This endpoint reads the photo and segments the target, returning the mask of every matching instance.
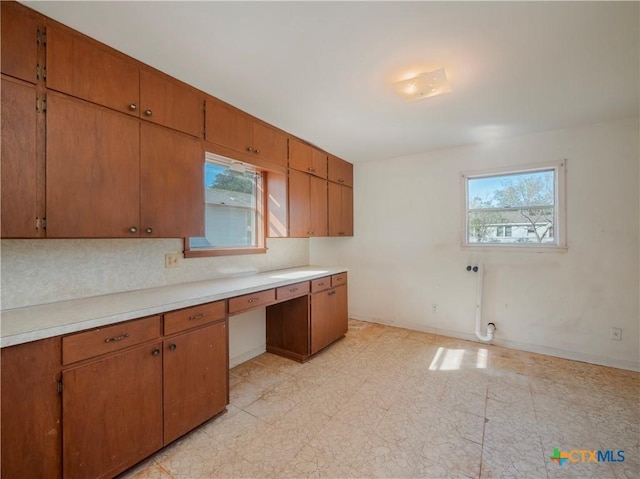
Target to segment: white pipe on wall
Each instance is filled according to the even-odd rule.
[[[477,267],[478,269],[479,276],[477,284],[476,300],[475,323],[475,333],[478,339],[482,341],[488,342],[492,341],[496,327],[494,323],[488,323],[487,328],[487,332],[483,336],[481,329],[482,303],[483,287],[484,265],[481,264]]]

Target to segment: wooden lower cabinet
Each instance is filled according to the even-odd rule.
[[[61,399],[58,389],[61,371],[61,345],[60,338],[51,338],[1,349],[1,444],[0,457],[1,467],[0,476],[4,479],[40,478],[55,479],[61,477],[61,428],[60,421]]]
[[[336,287],[331,287],[331,277],[324,278],[312,281],[312,294],[306,295],[267,307],[266,341],[267,351],[272,353],[302,362],[345,335],[348,328],[348,314],[346,274],[333,276],[344,276],[346,282]],[[313,285],[323,285],[318,287]]]
[[[163,341],[164,383],[164,444],[167,444],[224,410],[228,402],[228,365],[227,320],[179,335]]]
[[[163,446],[162,402],[162,343],[158,341],[111,355],[105,358],[63,372],[62,416],[63,428],[63,473],[65,479],[97,478],[112,477],[132,466]]]
[[[311,355],[316,353],[346,334],[348,327],[347,300],[347,289],[345,285],[311,295],[310,335],[311,339],[310,349]]]

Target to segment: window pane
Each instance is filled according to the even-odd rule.
[[[471,178],[467,179],[467,244],[516,244],[529,243],[533,245],[548,244],[556,244],[553,231],[556,214],[555,169],[538,171],[504,174]]]
[[[257,183],[260,179],[259,175],[254,172],[238,172],[230,170],[228,166],[207,161],[204,166],[205,188],[205,237],[190,238],[190,248],[237,247],[257,246],[257,233],[256,229],[257,219]]]

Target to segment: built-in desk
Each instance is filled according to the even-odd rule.
[[[25,477],[113,477],[225,410],[228,400],[228,329],[229,317],[257,308],[267,308],[267,350],[302,362],[345,334],[347,330],[347,276],[345,268],[302,267],[296,268],[102,296],[2,311],[1,427],[2,431],[2,478]]]

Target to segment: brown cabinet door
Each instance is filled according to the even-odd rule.
[[[47,31],[47,74],[46,83],[48,88],[80,98],[135,116],[139,116],[139,72],[137,63],[118,54],[113,50],[86,37],[61,27],[50,26]]]
[[[163,342],[164,368],[164,445],[169,443],[206,421],[225,409],[227,403],[228,365],[227,336],[227,322],[223,321],[206,327],[176,336]]]
[[[35,86],[12,79],[3,77],[1,99],[1,189],[1,238],[28,238],[41,236],[41,231],[36,224],[36,217],[39,217],[37,199],[37,155],[36,151],[37,135],[36,91]]]
[[[311,232],[310,236],[321,237],[326,237],[328,234],[328,229],[327,221],[328,215],[327,210],[328,206],[327,201],[327,180],[313,176],[309,176],[310,184],[310,224]]]
[[[332,336],[334,341],[346,334],[348,329],[348,303],[347,286],[343,285],[335,288],[332,290],[336,293],[332,295],[332,321],[333,331]]]
[[[106,109],[50,92],[48,96],[47,117],[46,203],[47,213],[47,236],[51,238],[66,238],[134,237],[139,235],[140,176],[139,157],[139,120]]]
[[[249,152],[249,148],[252,148],[253,122],[251,118],[239,110],[212,97],[208,97],[206,101],[206,130],[205,139],[212,142],[238,151]]]
[[[254,122],[253,129],[253,142],[254,150],[259,157],[264,160],[287,167],[287,137],[282,133],[259,122]]]
[[[353,190],[349,187],[340,185],[329,181],[328,194],[328,219],[329,227],[328,236],[353,236]]]
[[[204,158],[200,141],[164,128],[142,122],[140,126],[140,189],[141,237],[171,237],[175,238],[204,236],[204,209],[203,172]]]
[[[144,119],[191,135],[202,139],[204,127],[204,116],[203,112],[204,96],[191,87],[147,70],[140,70],[140,117]]]
[[[309,237],[311,232],[310,215],[310,186],[309,175],[290,169],[289,172],[289,237]]]
[[[311,318],[310,322],[311,346],[311,354],[315,354],[332,342],[334,326],[331,321],[331,316],[333,299],[331,294],[332,290],[328,290],[320,293],[313,294],[311,297]]]
[[[1,51],[0,56],[2,73],[36,84],[37,49],[38,47],[37,38],[38,19],[34,13],[16,2],[1,1]]]
[[[328,179],[331,181],[348,186],[353,187],[353,165],[339,158],[329,154],[328,159]]]
[[[1,452],[1,470],[0,475],[4,478],[61,478],[61,432],[60,421],[61,401],[57,386],[60,378],[60,338],[52,338],[1,349]]]
[[[162,343],[158,342],[114,355],[99,361],[63,372],[63,477],[77,479],[115,476],[162,447]]]
[[[312,169],[311,173],[316,176],[327,179],[327,155],[323,152],[315,148],[312,148],[311,161],[311,165]]]

